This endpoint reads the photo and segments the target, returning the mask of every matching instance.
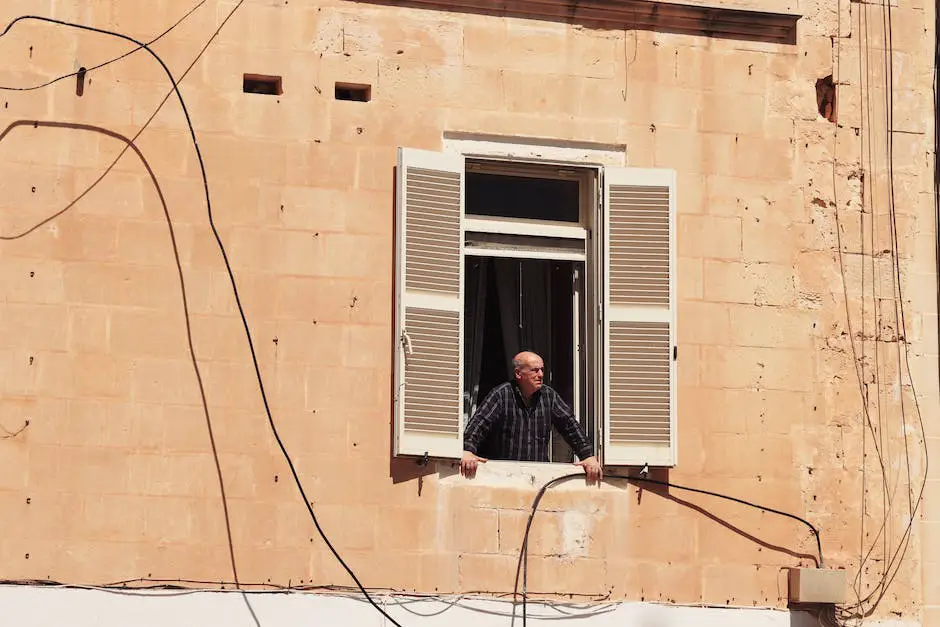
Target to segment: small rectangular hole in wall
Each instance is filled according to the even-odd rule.
[[[371,99],[371,85],[364,84],[342,83],[335,83],[335,99],[340,100],[363,102],[369,102]]]
[[[280,95],[283,93],[281,76],[275,76],[255,74],[244,74],[243,79],[243,92],[250,93],[270,95]]]

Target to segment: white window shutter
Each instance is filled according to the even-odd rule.
[[[464,159],[460,155],[399,148],[397,175],[396,267],[395,443],[394,455],[413,455],[443,458],[460,458],[463,446],[462,394],[463,374],[463,247]]]
[[[603,330],[605,363],[604,420],[604,463],[613,465],[675,466],[677,458],[676,426],[675,301],[675,228],[676,182],[675,171],[631,168],[605,168],[604,173],[604,294]]]

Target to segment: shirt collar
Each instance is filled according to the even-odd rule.
[[[514,395],[518,402],[524,407],[530,407],[535,405],[538,401],[539,396],[542,390],[540,389],[535,391],[530,400],[529,403],[526,403],[524,396],[516,381],[512,380],[511,384]]]

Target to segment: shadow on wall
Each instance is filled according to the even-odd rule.
[[[401,7],[437,9],[443,11],[528,19],[535,19],[576,24],[591,28],[648,30],[669,33],[688,34],[729,39],[795,45],[798,15],[654,2],[650,0],[620,0],[614,4],[607,0],[558,0],[552,3],[541,0],[417,0],[354,0],[357,2]]]
[[[188,350],[197,384],[218,480],[226,532],[226,538],[233,578],[237,588],[240,582],[236,561],[230,514],[212,422],[203,379],[193,343],[193,332],[185,279],[174,227],[164,193],[149,162],[136,144],[135,140],[110,129],[88,124],[31,120],[18,120],[9,124],[0,134],[0,143],[17,128],[50,128],[93,133],[114,139],[124,144],[124,148],[100,176],[63,208],[12,234],[0,233],[0,241],[12,241],[24,238],[68,212],[105,179],[129,149],[137,156],[149,176],[160,202],[166,222],[179,282],[182,311],[185,323]],[[255,625],[260,625],[246,594],[242,591],[242,597]],[[79,75],[82,80],[85,72],[83,67]]]
[[[785,554],[798,559],[811,561],[815,567],[819,568],[819,561],[818,556],[812,554],[799,552],[782,546],[769,543],[726,521],[712,513],[703,507],[672,495],[664,497],[678,504],[693,510],[723,527],[745,538],[751,542],[764,548]]]
[[[671,489],[669,485],[669,468],[650,468],[648,475],[641,475],[641,468],[631,466],[625,474],[630,477],[643,477],[660,483],[645,483],[641,481],[630,482],[636,489],[636,505],[641,506],[645,491],[649,492],[658,497],[671,501],[692,511],[751,542],[763,548],[783,554],[812,563],[815,567],[819,567],[819,557],[814,554],[802,552],[766,541],[731,523],[711,511],[706,507],[677,496],[676,493],[682,493],[683,487]],[[815,621],[807,624],[816,625]]]

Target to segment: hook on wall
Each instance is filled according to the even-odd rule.
[[[83,94],[84,90],[85,76],[88,70],[83,66],[79,68],[79,69],[76,75],[76,95],[80,98]]]

